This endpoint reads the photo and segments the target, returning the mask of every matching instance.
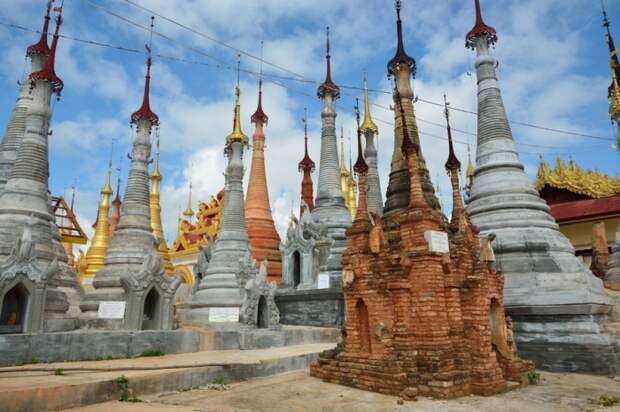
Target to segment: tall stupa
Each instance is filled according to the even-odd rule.
[[[275,227],[270,204],[265,165],[265,140],[264,127],[268,121],[268,117],[265,113],[262,106],[262,78],[259,82],[258,103],[255,113],[251,116],[251,120],[255,125],[255,130],[252,139],[252,156],[250,173],[245,203],[245,214],[251,253],[257,262],[268,261],[267,272],[268,280],[279,282],[282,275],[282,257],[279,249],[280,237]]]
[[[240,96],[240,90],[237,84],[236,91],[236,99],[232,132],[226,139],[225,153],[228,158],[228,163],[225,173],[224,205],[221,214],[221,221],[215,242],[213,252],[205,274],[191,302],[191,309],[188,314],[188,319],[202,323],[221,322],[238,322],[240,309],[243,299],[238,278],[240,263],[249,252],[250,247],[245,216],[243,184],[244,167],[243,162],[243,151],[248,143],[248,137],[241,131]]]
[[[335,121],[337,115],[334,106],[334,100],[340,96],[340,88],[332,81],[331,72],[331,63],[329,35],[329,29],[327,29],[326,54],[326,80],[318,87],[317,96],[323,100],[321,139],[321,154],[320,158],[318,188],[312,215],[313,219],[327,226],[327,236],[333,240],[324,270],[330,277],[330,284],[339,285],[341,280],[342,265],[341,261],[342,253],[346,245],[345,232],[352,222],[351,215],[345,204],[340,178]]]
[[[496,30],[483,22],[479,0],[475,0],[476,20],[474,27],[466,36],[466,46],[475,50],[477,55],[475,62],[478,82],[478,133],[475,171],[467,208],[472,220],[481,230],[481,238],[493,232],[497,237],[493,244],[497,269],[505,274],[505,310],[513,319],[516,340],[521,356],[534,360],[538,368],[559,371],[575,371],[601,373],[615,373],[618,367],[618,345],[607,329],[607,315],[612,308],[612,301],[604,292],[602,281],[594,276],[575,256],[574,249],[566,237],[562,235],[545,202],[539,196],[519,159],[497,81],[496,62],[489,49],[497,40]]]
[[[378,159],[377,150],[375,144],[375,139],[378,135],[378,128],[372,119],[368,93],[367,79],[365,74],[364,79],[364,117],[360,129],[365,138],[365,144],[363,156],[368,168],[365,176],[366,184],[366,198],[368,210],[380,216],[383,214],[383,200],[378,169]]]

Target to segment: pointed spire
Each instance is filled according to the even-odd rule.
[[[160,183],[162,180],[159,163],[160,163],[160,142],[159,133],[157,130],[156,137],[156,155],[153,170],[151,176],[151,194],[159,194],[160,187]]]
[[[240,108],[240,90],[239,83],[240,61],[240,55],[238,55],[237,80],[237,85],[235,89],[235,93],[236,97],[234,114],[233,125],[233,129],[232,133],[226,138],[227,145],[237,141],[241,141],[245,145],[249,143],[248,137],[242,133],[240,119],[241,121]]]
[[[317,94],[319,98],[324,98],[327,93],[331,94],[333,99],[339,98],[340,94],[340,90],[338,86],[332,81],[331,74],[331,62],[330,49],[329,30],[329,26],[326,29],[326,79],[318,88]]]
[[[149,121],[153,127],[159,125],[159,117],[150,109],[150,81],[151,77],[150,74],[152,62],[152,38],[154,22],[154,15],[151,18],[149,45],[145,45],[148,54],[147,61],[147,69],[145,77],[145,83],[142,106],[138,110],[131,115],[131,123],[138,123],[139,120],[145,119]]]
[[[615,46],[614,40],[611,34],[610,27],[610,23],[603,3],[603,25],[606,29],[606,37],[609,49],[610,57],[610,67],[612,74],[612,81],[608,89],[608,97],[610,105],[609,108],[609,116],[613,119],[620,119],[620,65],[618,57],[618,50]]]
[[[262,106],[262,86],[263,82],[262,77],[262,67],[263,45],[263,41],[261,41],[261,55],[260,72],[259,87],[258,100],[258,104],[257,108],[255,112],[251,117],[251,122],[256,123],[260,122],[262,125],[267,124],[268,120],[268,116],[264,112]]]
[[[304,156],[302,160],[298,164],[299,171],[303,171],[307,170],[311,172],[315,170],[315,163],[310,157],[308,151],[308,145],[307,122],[307,110],[308,109],[304,108],[304,117],[302,120],[304,124]]]
[[[363,155],[361,139],[360,116],[358,99],[356,97],[356,102],[355,111],[357,126],[357,134],[358,156],[355,164],[352,169],[358,174],[366,174],[368,170],[368,166],[364,159]],[[360,193],[361,195],[362,188],[360,188]]]
[[[450,173],[460,170],[461,166],[460,162],[456,156],[454,150],[450,124],[449,117],[449,111],[448,107],[450,103],[447,101],[447,97],[444,92],[444,114],[446,119],[448,140],[449,148],[449,155],[447,161],[445,165],[446,170]]]
[[[30,74],[30,81],[33,83],[38,80],[47,81],[51,83],[52,87],[52,92],[57,94],[59,96],[64,86],[63,81],[55,74],[55,56],[58,43],[60,28],[63,22],[62,15],[62,6],[54,9],[58,14],[56,20],[56,25],[51,48],[49,54],[49,56],[41,70]]]
[[[388,77],[396,75],[397,66],[403,64],[407,66],[412,77],[415,77],[416,71],[416,62],[412,57],[408,56],[404,48],[402,29],[402,23],[400,14],[401,6],[401,0],[396,0],[395,4],[397,16],[397,48],[395,56],[389,61],[387,66],[388,72]]]
[[[474,171],[474,166],[471,160],[470,146],[468,143],[467,147],[468,161],[466,172],[467,179],[468,178],[473,177]]]
[[[183,214],[187,219],[187,220],[191,221],[195,213],[191,207],[192,203],[192,180],[190,175],[189,185],[189,189],[188,200],[187,206],[183,213]]]
[[[30,57],[36,54],[47,55],[51,52],[47,42],[49,27],[49,23],[51,19],[50,15],[52,3],[54,1],[47,1],[47,9],[46,14],[44,18],[44,23],[40,38],[38,42],[28,47],[26,55]]]
[[[378,133],[378,129],[377,125],[373,122],[370,111],[369,102],[368,92],[367,77],[365,72],[364,75],[364,119],[360,127],[362,132],[371,132],[376,134]]]
[[[466,38],[466,47],[474,49],[475,45],[475,39],[484,35],[489,45],[496,43],[497,40],[496,29],[486,24],[483,19],[480,4],[480,0],[474,0],[475,4],[476,14],[476,21],[474,27],[467,33]]]
[[[348,171],[346,167],[345,158],[344,136],[344,131],[342,126],[341,125],[340,148],[340,168],[341,174],[346,174]]]

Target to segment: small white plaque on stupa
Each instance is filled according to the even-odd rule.
[[[98,314],[98,319],[123,319],[125,314],[126,302],[122,301],[103,301],[99,303]]]
[[[239,322],[239,307],[213,307],[209,309],[209,322]]]
[[[428,230],[430,231],[425,231],[424,236],[428,244],[429,249],[431,252],[442,253],[449,253],[449,245],[448,236],[446,232],[436,231]]]
[[[317,288],[320,289],[326,289],[330,287],[330,278],[329,274],[319,274],[318,277],[318,283]]]

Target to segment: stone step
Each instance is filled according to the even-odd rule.
[[[187,390],[193,387],[208,384],[223,379],[227,382],[234,382],[257,377],[269,376],[286,372],[305,369],[317,358],[320,352],[334,347],[334,343],[321,343],[255,350],[240,350],[210,351],[172,355],[103,361],[70,362],[39,365],[27,365],[10,368],[0,368],[0,404],[2,410],[22,412],[56,410],[92,404],[112,400],[119,399],[120,393],[115,381],[121,375],[125,376],[133,395],[137,397],[143,395],[171,391]],[[100,371],[71,371],[70,368],[96,368]],[[155,370],[132,370],[140,367],[159,368]],[[32,368],[42,368],[46,371],[32,371]],[[114,367],[115,371],[102,371],[100,370]],[[215,363],[221,366],[206,366]]]

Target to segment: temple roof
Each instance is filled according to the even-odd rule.
[[[56,19],[56,25],[51,48],[47,59],[43,67],[40,71],[34,72],[30,74],[30,81],[35,82],[33,81],[41,80],[50,82],[52,87],[52,92],[58,94],[59,96],[64,86],[63,81],[55,74],[55,57],[59,36],[59,32],[63,21],[62,18],[62,9],[58,8],[58,15]]]
[[[47,55],[51,52],[50,51],[47,41],[49,26],[50,16],[52,1],[48,1],[46,14],[44,18],[44,24],[39,41],[32,45],[27,48],[27,56],[31,56],[36,54]]]
[[[489,44],[494,44],[497,40],[496,30],[491,26],[487,25],[484,21],[482,16],[480,4],[480,0],[475,0],[476,17],[476,21],[474,27],[467,33],[466,38],[466,47],[470,48],[474,48],[475,39],[482,36],[486,37]]]
[[[324,82],[318,87],[317,94],[322,99],[327,93],[331,94],[334,99],[338,98],[340,95],[340,90],[338,86],[332,81],[331,74],[330,50],[329,31],[329,26],[326,29],[326,78]]]
[[[408,66],[412,77],[415,77],[416,71],[416,62],[412,57],[408,56],[404,48],[402,29],[402,23],[400,15],[401,1],[397,0],[396,2],[397,22],[397,48],[395,56],[387,63],[388,76],[396,76],[396,69],[399,64],[404,64]]]
[[[576,194],[588,196],[595,199],[613,196],[620,193],[620,175],[613,178],[599,171],[585,170],[581,168],[571,159],[567,166],[558,156],[555,166],[552,170],[545,160],[541,159],[536,178],[535,187],[539,192],[546,186],[567,190]]]

